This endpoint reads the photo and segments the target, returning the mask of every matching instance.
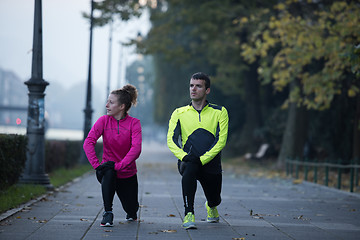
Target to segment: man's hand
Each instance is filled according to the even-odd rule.
[[[200,165],[202,165],[202,162],[200,161],[200,157],[197,157],[193,155],[185,155],[182,160],[184,162],[192,163]]]

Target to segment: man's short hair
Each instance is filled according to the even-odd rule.
[[[205,80],[205,87],[206,89],[210,88],[210,79],[208,75],[204,73],[200,72],[196,73],[194,73],[191,78],[191,79],[198,80]]]

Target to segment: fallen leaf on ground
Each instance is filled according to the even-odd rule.
[[[49,221],[45,220],[39,220],[36,222],[41,223],[47,223]]]
[[[161,230],[161,232],[168,233],[174,233],[178,231],[176,230]]]
[[[5,226],[12,225],[11,221],[7,220],[6,221],[2,221],[0,222],[0,226]]]
[[[169,215],[166,216],[168,217],[177,217],[173,214],[169,214]]]
[[[263,219],[263,216],[266,216],[263,214],[252,214],[251,216],[256,219]]]
[[[33,208],[26,206],[28,207],[25,207],[21,210],[24,212],[25,211],[29,211]]]
[[[310,218],[306,218],[302,215],[301,215],[297,217],[294,217],[294,219],[297,219],[307,221],[312,220]]]
[[[294,179],[293,182],[293,184],[300,184],[304,181],[301,179]]]

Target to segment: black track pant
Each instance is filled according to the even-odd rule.
[[[222,174],[210,174],[203,171],[199,165],[186,162],[188,163],[181,163],[184,164],[183,169],[181,169],[182,175],[182,189],[184,202],[185,212],[185,216],[189,212],[194,213],[194,205],[195,195],[197,187],[197,179],[202,186],[205,196],[208,202],[208,207],[213,207],[218,206],[221,202]]]
[[[102,192],[104,207],[105,211],[112,211],[113,200],[115,192],[120,200],[123,208],[129,217],[135,218],[139,207],[138,198],[138,186],[137,175],[124,179],[120,179],[116,177],[116,171],[109,169],[101,171],[97,171],[96,174],[98,180],[101,184]]]

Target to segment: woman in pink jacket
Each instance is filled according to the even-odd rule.
[[[137,220],[137,212],[139,207],[138,196],[138,187],[136,161],[141,152],[142,137],[141,132],[141,125],[139,120],[128,115],[128,111],[132,105],[135,105],[137,100],[137,89],[132,85],[127,85],[120,89],[112,91],[108,98],[106,106],[107,114],[99,118],[93,126],[84,142],[83,148],[89,161],[96,172],[97,179],[101,184],[104,207],[103,219],[100,226],[113,226],[113,218],[112,205],[115,191],[120,200],[124,210],[127,214],[126,218],[129,222]],[[95,145],[97,141],[102,135],[103,141],[103,154],[101,164],[95,153]]]

